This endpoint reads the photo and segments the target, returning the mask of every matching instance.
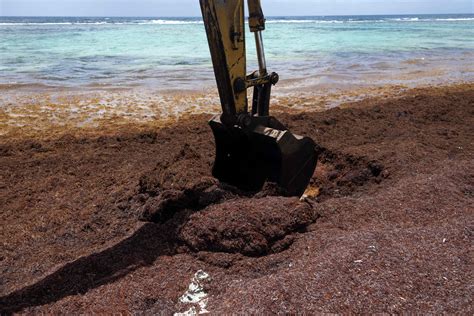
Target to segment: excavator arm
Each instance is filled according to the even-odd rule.
[[[218,88],[223,112],[223,116],[230,119],[235,118],[236,114],[247,113],[247,99],[246,90],[238,91],[234,85],[237,79],[246,77],[246,58],[244,12],[243,0],[210,1],[206,0],[201,0],[201,6],[209,44]]]
[[[222,110],[222,114],[209,121],[216,140],[216,158],[213,169],[213,175],[220,180],[247,191],[259,191],[267,181],[277,183],[287,195],[301,196],[308,185],[316,167],[317,159],[316,144],[309,138],[295,135],[288,131],[285,126],[269,114],[271,88],[280,81],[277,73],[268,73],[265,57],[262,33],[265,29],[265,18],[259,0],[248,0],[250,30],[255,36],[259,69],[247,75],[244,0],[200,0],[201,8],[209,44]],[[249,112],[247,93],[248,88],[253,88],[252,107]]]

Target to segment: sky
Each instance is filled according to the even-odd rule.
[[[195,0],[0,0],[0,16],[130,16],[169,17],[200,16],[199,1]],[[267,16],[331,15],[408,14],[474,13],[474,0],[262,0],[262,5]]]

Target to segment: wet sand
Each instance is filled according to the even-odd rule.
[[[173,121],[150,120],[144,123],[106,116],[96,127],[57,126],[32,132],[24,128],[8,129],[0,139],[0,197],[2,229],[0,308],[2,313],[164,313],[209,311],[213,314],[232,313],[322,312],[329,313],[393,313],[408,312],[473,314],[472,249],[474,222],[474,87],[473,83],[446,87],[412,89],[390,97],[381,95],[327,110],[290,110],[285,106],[276,106],[278,116],[293,132],[310,136],[321,146],[319,164],[312,180],[310,196],[304,201],[278,196],[278,190],[270,185],[258,194],[243,192],[216,182],[210,175],[214,152],[213,138],[206,122],[209,116],[190,113]],[[294,103],[304,104],[302,97]]]
[[[21,88],[15,87],[3,89],[0,95],[0,139],[27,138],[43,139],[60,137],[66,131],[71,134],[94,135],[99,131],[103,133],[108,132],[126,131],[130,128],[135,129],[139,126],[143,128],[158,128],[175,124],[180,119],[189,119],[191,115],[208,114],[217,114],[221,111],[219,98],[216,88],[203,88],[199,90],[169,90],[163,91],[144,88],[90,89],[74,89],[28,86]],[[298,87],[298,83],[286,80],[274,92],[272,98],[272,113],[293,113],[322,111],[336,107],[346,103],[372,98],[393,98],[401,96],[414,87],[407,85],[348,85],[322,84],[312,87]],[[416,88],[428,88],[436,86],[417,83]]]

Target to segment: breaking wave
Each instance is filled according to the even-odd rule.
[[[8,20],[0,22],[0,26],[30,26],[53,25],[184,25],[203,24],[202,20],[197,18],[183,19],[131,19],[124,18],[116,20],[112,18],[104,18],[106,19],[93,20],[89,21],[87,20],[67,21],[63,20],[59,21],[43,20],[19,20],[21,21]],[[323,17],[315,17],[313,18],[269,18],[266,23],[275,24],[340,24],[363,23],[381,23],[390,22],[394,23],[411,22],[461,22],[474,21],[474,17],[398,17],[377,17],[365,19],[360,19],[347,17],[343,18],[328,19]]]

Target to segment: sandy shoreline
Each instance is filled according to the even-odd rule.
[[[8,89],[0,95],[0,140],[30,138],[41,139],[58,137],[64,134],[91,135],[98,133],[112,133],[137,128],[158,128],[175,124],[179,120],[202,114],[214,115],[220,112],[220,104],[216,89],[204,89],[200,91],[175,91],[159,92],[151,90],[134,89],[108,90],[69,90],[60,88],[49,91],[42,89],[36,90]],[[292,89],[276,89],[272,101],[272,113],[292,113],[322,111],[348,103],[368,99],[384,99],[397,97],[421,90],[445,86],[443,85],[420,85],[413,87],[400,85],[335,87],[333,85],[316,89],[305,89],[292,91]],[[460,82],[452,85],[462,88],[473,84]]]
[[[142,123],[139,111],[129,117],[108,116],[96,126],[78,128],[74,125],[51,128],[51,113],[58,111],[57,104],[69,105],[80,100],[59,100],[52,109],[42,108],[41,101],[23,112],[1,112],[0,160],[1,254],[0,312],[53,313],[172,313],[206,309],[213,314],[232,313],[293,313],[304,310],[309,313],[451,313],[472,314],[474,310],[471,279],[474,220],[472,209],[474,198],[474,85],[470,83],[447,87],[419,88],[362,100],[325,111],[319,107],[307,108],[315,99],[298,99],[294,110],[285,106],[291,101],[281,99],[282,104],[274,106],[279,118],[295,133],[311,136],[321,147],[321,159],[311,182],[320,194],[304,202],[276,196],[271,187],[256,196],[241,193],[216,183],[209,175],[215,149],[210,131],[206,124],[209,114],[183,116],[179,125],[153,119]],[[181,299],[193,282],[199,290],[198,299],[189,301]],[[9,125],[12,118],[39,127],[36,131]],[[156,223],[138,221],[143,214],[153,214]],[[36,116],[39,110],[48,114]]]

